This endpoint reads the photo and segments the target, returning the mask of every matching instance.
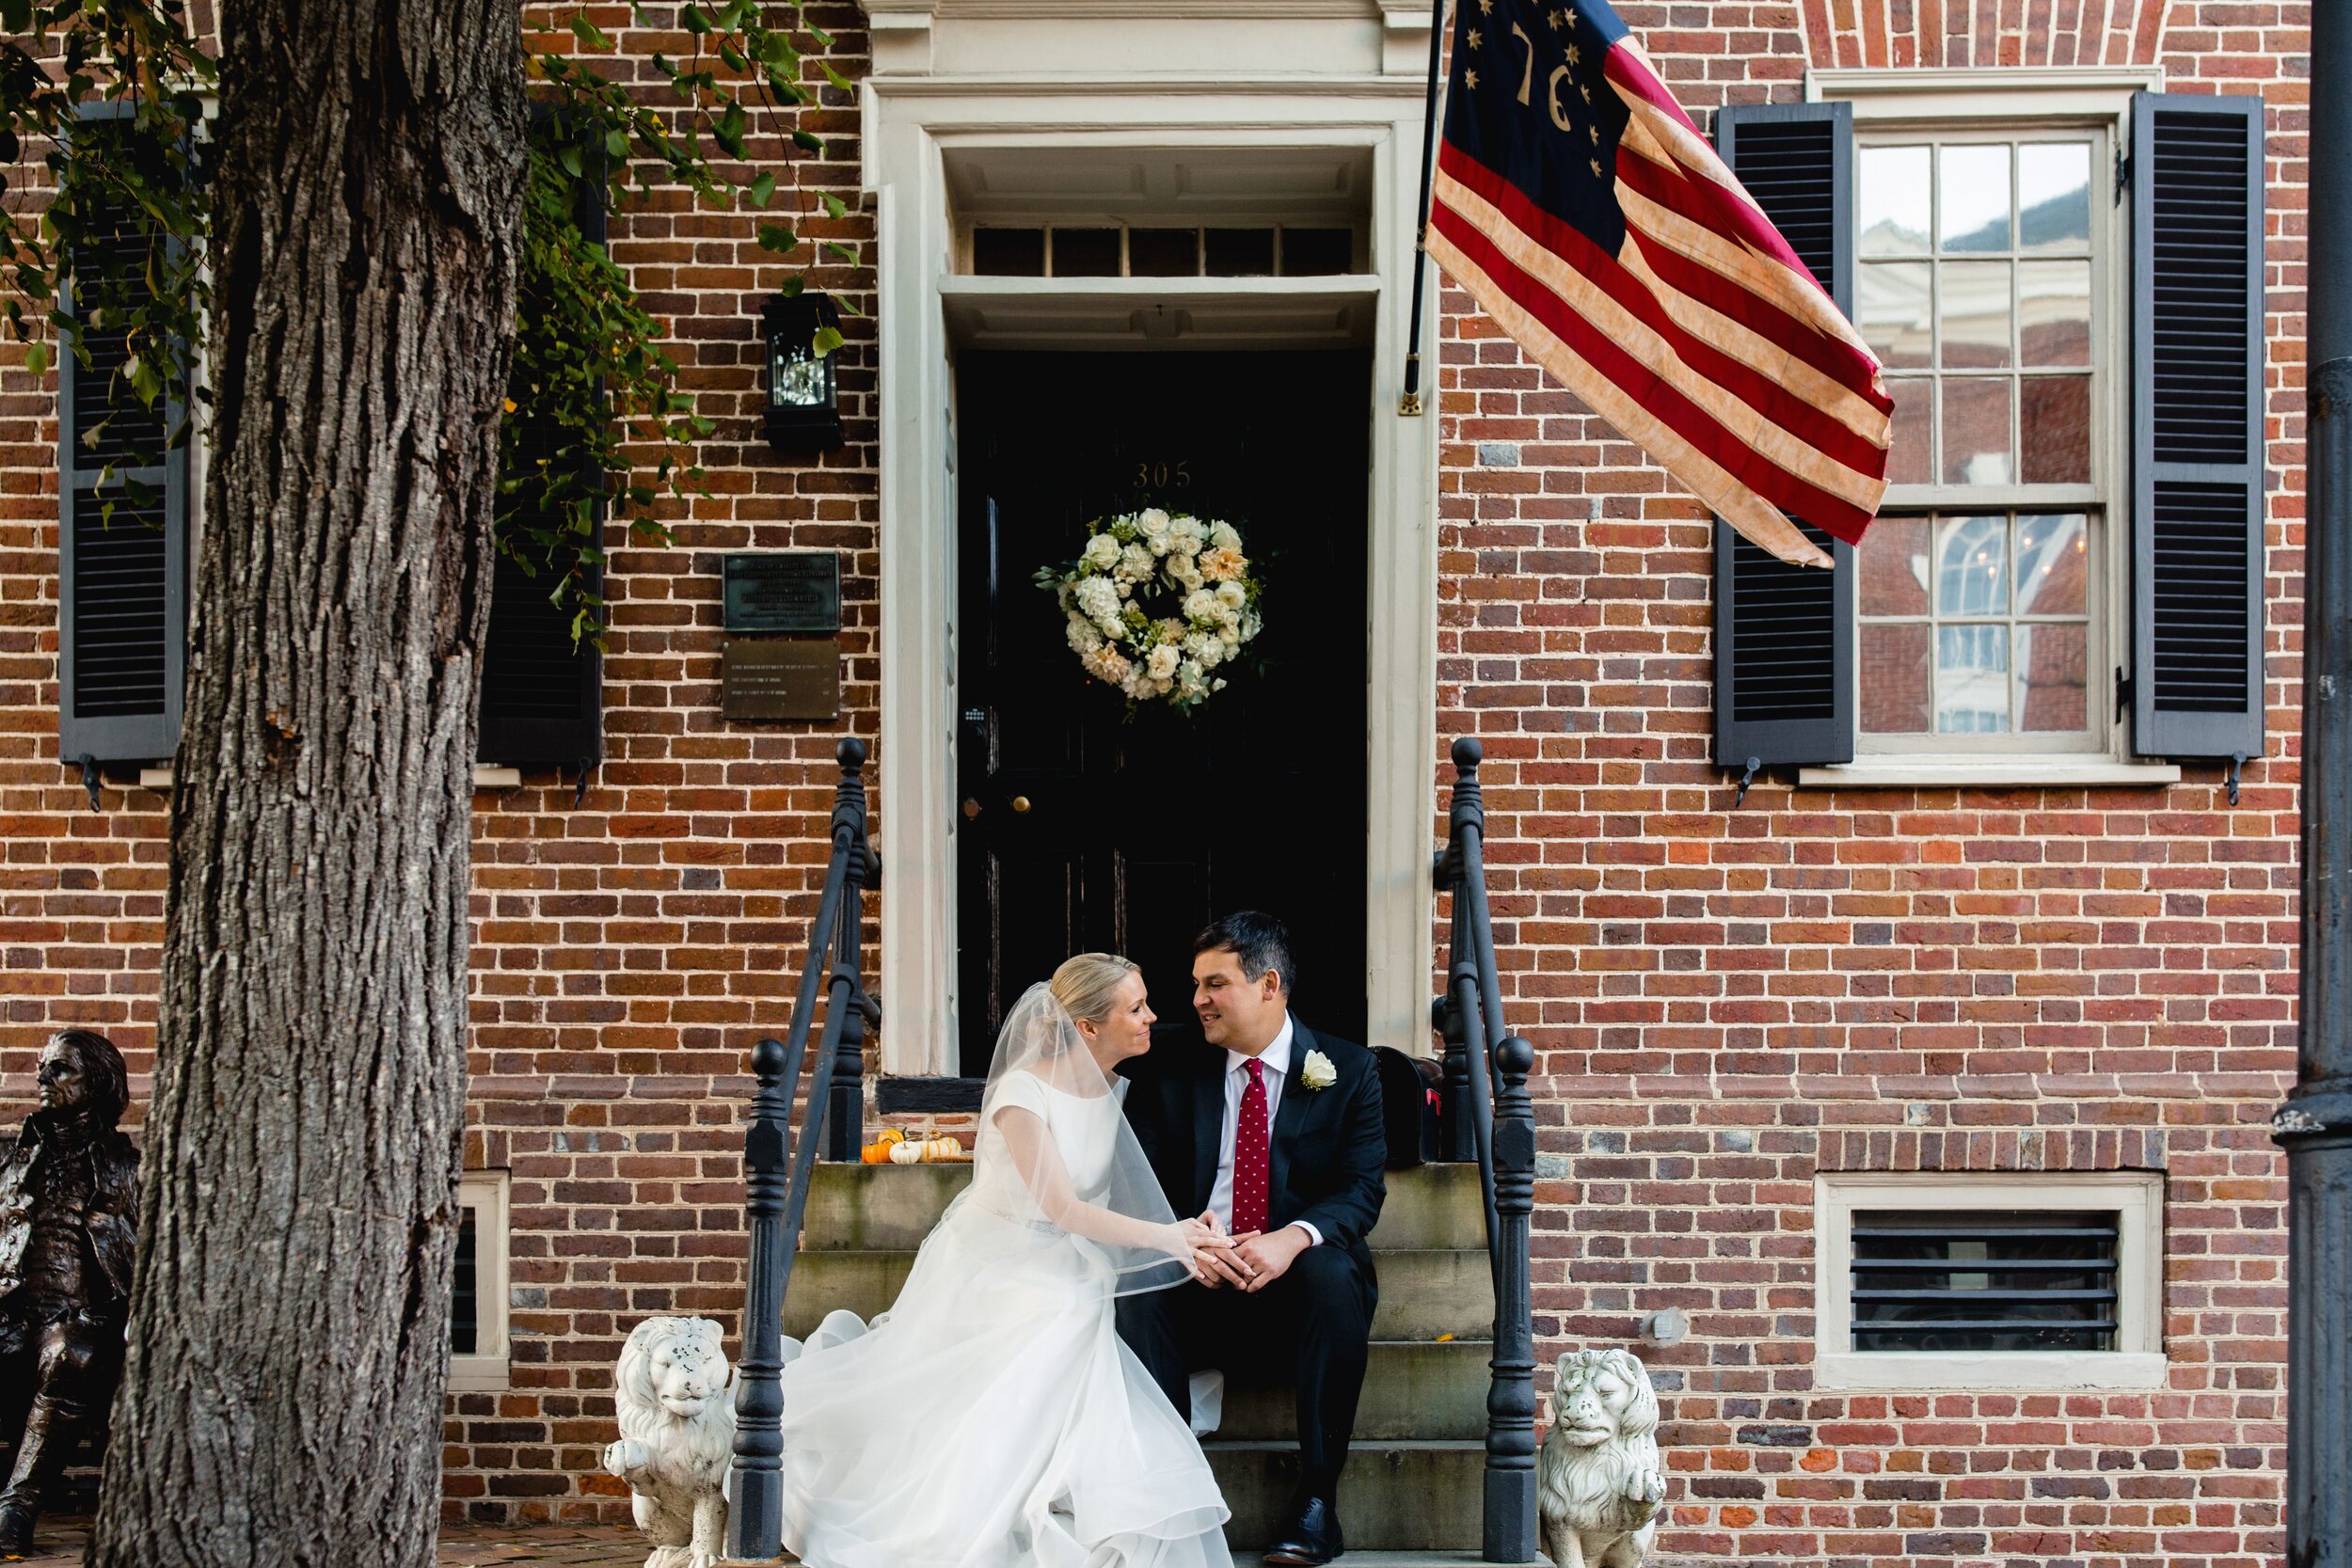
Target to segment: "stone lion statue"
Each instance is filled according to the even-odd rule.
[[[604,1450],[605,1469],[627,1481],[633,1495],[633,1520],[655,1544],[644,1568],[713,1568],[723,1554],[727,1502],[723,1491],[734,1443],[732,1371],[723,1353],[721,1324],[699,1317],[651,1317],[635,1325],[617,1363],[615,1403],[621,1437]]]
[[[1553,1420],[1538,1452],[1538,1505],[1543,1549],[1559,1568],[1639,1568],[1650,1545],[1665,1488],[1655,1433],[1660,1418],[1658,1402],[1643,1363],[1628,1350],[1611,1349],[1570,1352],[1558,1358],[1552,1402]]]

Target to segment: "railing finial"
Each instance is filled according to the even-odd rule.
[[[842,737],[836,748],[836,759],[846,772],[856,772],[862,769],[868,757],[868,752],[865,742],[854,736]]]
[[[1473,777],[1483,759],[1483,747],[1476,738],[1465,736],[1456,739],[1451,748],[1451,755],[1459,774],[1465,777]]]

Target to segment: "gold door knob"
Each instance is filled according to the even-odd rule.
[[[977,799],[967,798],[961,803],[961,814],[967,820],[975,818],[979,815],[982,809],[980,802]]]
[[[1017,814],[1026,814],[1031,808],[1031,803],[1027,797],[1016,795],[1009,803],[1011,810]]]

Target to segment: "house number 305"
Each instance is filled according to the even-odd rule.
[[[1173,463],[1144,461],[1138,462],[1136,485],[1148,488],[1186,488],[1192,483],[1188,470],[1188,460],[1181,459]]]

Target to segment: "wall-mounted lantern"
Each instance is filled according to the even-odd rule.
[[[771,447],[781,451],[810,452],[840,446],[843,437],[837,395],[834,352],[818,355],[814,345],[819,331],[830,332],[837,341],[839,313],[830,295],[805,292],[794,296],[773,295],[763,308],[766,369],[765,435]]]

